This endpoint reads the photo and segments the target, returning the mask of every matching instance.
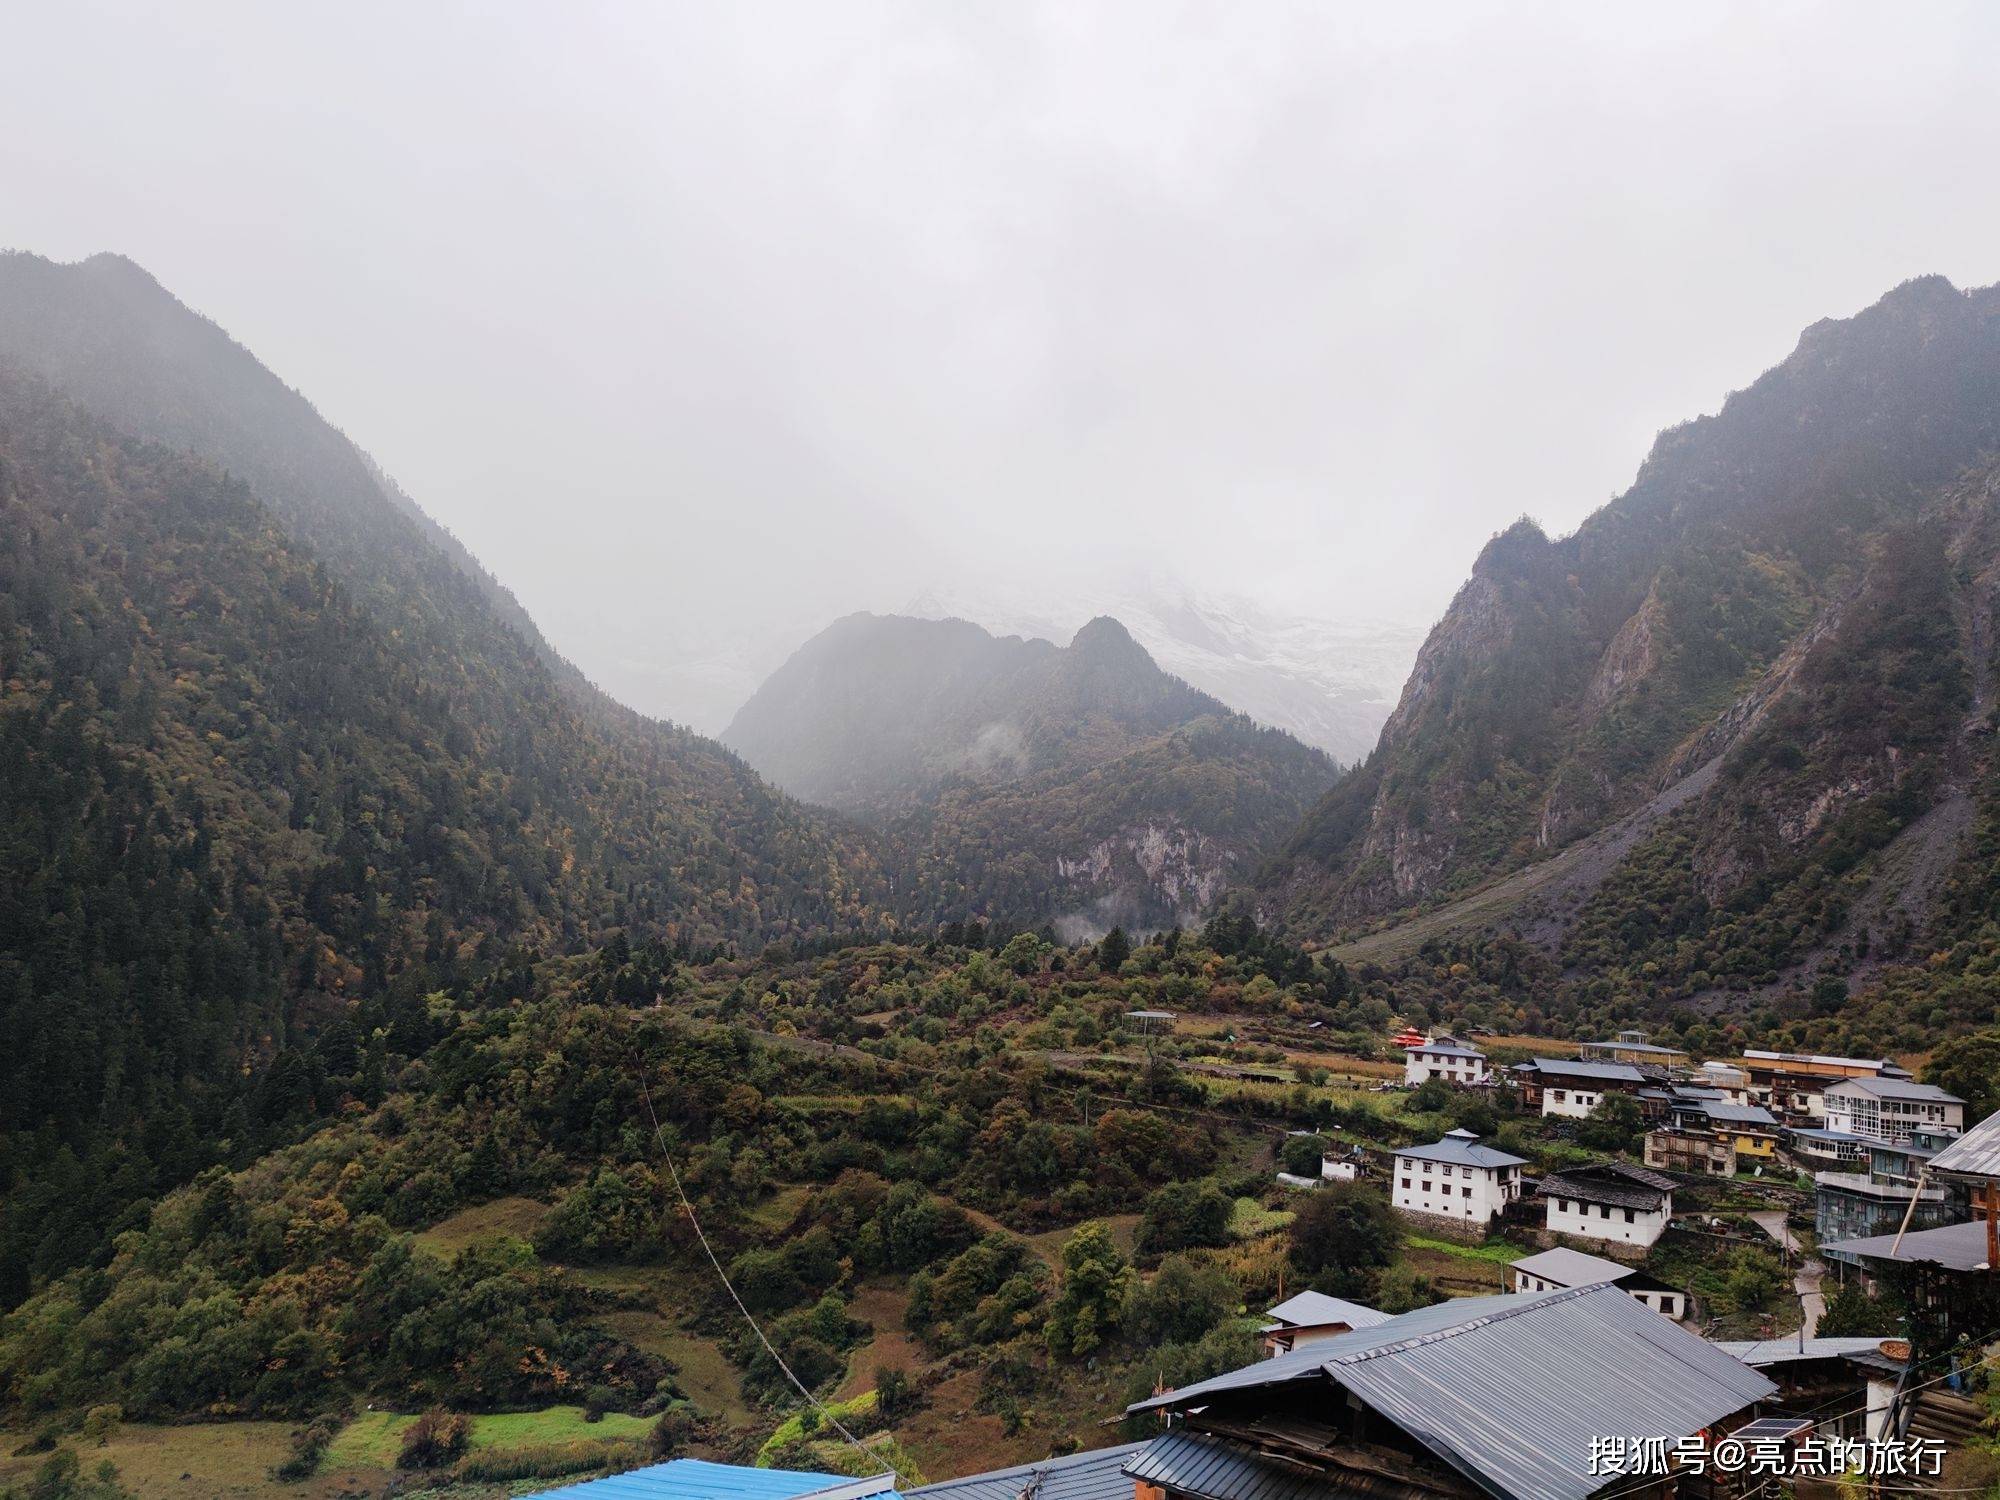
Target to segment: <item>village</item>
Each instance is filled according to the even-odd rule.
[[[1443,1299],[1396,1313],[1306,1287],[1264,1307],[1255,1362],[1135,1401],[1122,1416],[1126,1441],[900,1490],[898,1477],[746,1470],[690,1458],[554,1491],[565,1500],[888,1500],[1329,1500],[1496,1496],[1556,1500],[1635,1496],[1739,1497],[1914,1493],[1949,1489],[1953,1458],[1983,1426],[1985,1348],[1999,1335],[2000,1115],[1967,1124],[1964,1101],[1891,1060],[1749,1050],[1726,1060],[1700,1060],[1635,1030],[1507,1062],[1491,1037],[1404,1028],[1393,1037],[1403,1069],[1366,1087],[1468,1120],[1431,1140],[1382,1147],[1336,1125],[1284,1132],[1271,1180],[1296,1201],[1317,1193],[1380,1193],[1432,1261],[1477,1263],[1499,1286],[1445,1284]],[[1704,1292],[1714,1266],[1745,1250],[1776,1255],[1789,1281],[1750,1318]],[[1294,1076],[1288,1065],[1221,1061],[1242,1054],[1233,1031],[1195,1046],[1187,1070],[1255,1087],[1279,1087]],[[1897,1308],[1895,1330],[1825,1331],[1829,1304]],[[1177,1016],[1131,1012],[1148,1061]]]

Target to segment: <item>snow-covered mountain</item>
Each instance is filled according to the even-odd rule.
[[[1256,720],[1287,731],[1351,765],[1371,751],[1422,643],[1426,627],[1404,623],[1318,618],[1281,613],[1249,600],[1169,585],[1129,584],[1050,596],[929,590],[903,603],[893,612],[923,618],[964,618],[998,634],[1016,634],[1064,644],[1088,620],[1106,614],[1120,621],[1163,668]]]

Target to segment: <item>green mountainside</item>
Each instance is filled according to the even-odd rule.
[[[1933,277],[1905,284],[1853,319],[1814,326],[1789,358],[1708,417],[1663,434],[1631,490],[1559,541],[1522,522],[1494,539],[1425,647],[1375,755],[1327,796],[1260,878],[1256,902],[1294,935],[1334,940],[1349,960],[1392,961],[1485,933],[1517,936],[1542,965],[1546,1009],[1719,1015],[1766,1003],[1828,1011],[1913,962],[1947,968],[1953,944],[1990,930],[1997,888],[1991,868],[1994,605],[2000,555],[2000,290],[1963,293]]]
[[[1070,921],[1085,929],[1194,922],[1290,828],[1337,775],[1328,757],[1279,731],[1261,728],[1161,669],[1117,621],[1102,617],[1083,627],[1067,647],[1016,637],[996,638],[970,622],[856,615],[840,620],[805,645],[760,687],[725,732],[724,740],[778,785],[803,798],[853,814],[884,830],[932,915],[989,912],[1019,922]]]
[[[100,1262],[48,1279],[0,1322],[0,1408],[30,1420],[108,1403],[134,1423],[285,1419],[338,1428],[369,1411],[536,1409],[563,1402],[671,1421],[667,1435],[740,1460],[791,1435],[791,1461],[852,1462],[780,1420],[799,1401],[707,1265],[661,1158],[670,1152],[702,1228],[786,1364],[823,1393],[874,1390],[882,1407],[855,1413],[864,1432],[888,1427],[939,1474],[967,1466],[966,1440],[1008,1463],[1065,1433],[1088,1442],[1101,1418],[1171,1374],[1212,1373],[1256,1358],[1255,1323],[1238,1308],[1275,1299],[1290,1213],[1269,1211],[1271,1140],[1339,1120],[1368,1140],[1432,1129],[1361,1088],[1330,1096],[1192,1076],[1175,1058],[1267,1058],[1269,1048],[1214,1037],[1144,1038],[1126,1012],[1200,994],[1250,1028],[1296,1028],[1304,1008],[1342,1028],[1379,1032],[1388,1010],[1338,972],[1225,923],[1143,945],[1068,946],[976,925],[943,941],[691,958],[657,942],[625,942],[481,979],[448,982],[364,1049],[315,1048],[315,1083],[336,1104],[323,1127],[233,1173],[216,1167],[148,1208]],[[1089,1252],[1115,1273],[1116,1300],[1080,1308],[1062,1283]],[[1379,1261],[1345,1268],[1350,1294],[1429,1300],[1422,1284],[1387,1285]],[[550,1449],[514,1478],[603,1464],[597,1444],[581,1454]],[[1158,1271],[1143,1289],[1132,1263]]]
[[[212,1160],[236,1160],[297,1127],[301,1049],[312,1039],[422,994],[443,976],[501,966],[515,947],[566,952],[627,928],[691,948],[877,926],[888,889],[868,842],[775,791],[718,744],[617,708],[555,659],[504,596],[296,395],[126,262],[102,257],[75,268],[0,256],[0,939],[0,1180],[0,1299],[103,1243],[127,1207]]]
[[[861,1461],[818,1434],[692,1238],[681,1190],[784,1360],[890,1456],[964,1471],[1090,1441],[1131,1397],[1254,1359],[1257,1308],[1306,1284],[1395,1310],[1496,1283],[1497,1252],[1408,1237],[1369,1183],[1292,1196],[1271,1174],[1470,1127],[1549,1168],[1638,1144],[1637,1119],[1542,1123],[1511,1099],[1392,1089],[1391,1022],[1484,1024],[1503,1063],[1559,1036],[1637,1021],[1708,1056],[1758,1044],[1903,1055],[1987,1110],[2000,1028],[2000,771],[1993,754],[2000,533],[2000,295],[1914,281],[1851,321],[1826,324],[1719,414],[1664,435],[1632,491],[1560,541],[1523,524],[1496,538],[1427,646],[1376,755],[1354,776],[1164,673],[1115,620],[1094,620],[1065,648],[958,623],[851,616],[803,647],[715,744],[620,709],[554,653],[506,593],[299,397],[125,261],[67,266],[0,257],[0,1035],[0,1404],[7,1483],[130,1421],[164,1449],[213,1423],[260,1456],[239,1492],[309,1477],[333,1495],[419,1465],[474,1494],[686,1452],[823,1467]],[[1789,1281],[1755,1242],[1718,1261],[1705,1243],[1678,1263],[1713,1313],[1759,1330]],[[431,1404],[561,1439],[425,1452]]]

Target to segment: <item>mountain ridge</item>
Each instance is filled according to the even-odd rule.
[[[1495,535],[1421,653],[1373,758],[1327,796],[1260,876],[1250,904],[1294,935],[1316,939],[1351,961],[1412,963],[1438,946],[1521,939],[1544,956],[1566,1000],[1658,1021],[1682,1007],[1731,1015],[1751,1006],[1824,1006],[1906,982],[1920,951],[1975,964],[1994,882],[1972,867],[1994,812],[1992,623],[2000,560],[2000,290],[1958,291],[1940,278],[1917,278],[1852,317],[1815,323],[1786,360],[1709,415],[1664,431],[1630,489],[1561,539],[1524,520]]]
[[[1076,929],[1194,920],[1207,911],[1234,870],[1248,867],[1336,770],[1322,753],[1248,719],[1161,669],[1121,623],[1107,616],[1088,621],[1066,645],[991,633],[967,621],[864,614],[844,616],[804,644],[752,697],[725,733],[725,741],[780,787],[883,828],[904,856],[960,892],[969,909],[1019,920],[1068,920]]]

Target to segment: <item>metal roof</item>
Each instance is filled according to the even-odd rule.
[[[1928,1170],[1942,1174],[1989,1177],[2000,1176],[2000,1114],[1994,1114],[1970,1129],[1930,1159]]]
[[[1482,1059],[1486,1056],[1481,1050],[1459,1043],[1427,1043],[1408,1045],[1404,1050],[1409,1053],[1418,1054],[1450,1056],[1459,1056]]]
[[[1912,1264],[1932,1264],[1957,1271],[1974,1271],[1987,1264],[1987,1225],[1981,1219],[1903,1234],[1900,1248],[1895,1248],[1897,1236],[1893,1233],[1831,1243],[1820,1246],[1823,1253],[1862,1259],[1872,1259]]]
[[[1513,1269],[1571,1288],[1611,1283],[1630,1277],[1637,1268],[1565,1247],[1559,1247],[1520,1258],[1510,1263]]]
[[[1210,1435],[1173,1430],[1145,1444],[1124,1469],[1128,1491],[1133,1480],[1212,1500],[1347,1500],[1370,1492],[1331,1477],[1317,1475],[1267,1461],[1237,1444]]]
[[[1351,1301],[1309,1290],[1297,1294],[1269,1309],[1265,1316],[1293,1326],[1314,1326],[1343,1322],[1354,1328],[1373,1327],[1389,1320],[1390,1315]]]
[[[920,1486],[903,1492],[903,1500],[1019,1500],[1032,1485],[1037,1500],[1131,1500],[1132,1486],[1124,1471],[1127,1461],[1147,1444],[1140,1441],[1010,1467]]]
[[[1862,1077],[1842,1080],[1823,1091],[1829,1095],[1847,1090],[1856,1090],[1882,1098],[1938,1103],[1964,1103],[1963,1099],[1936,1086],[1890,1077]]]
[[[1725,1102],[1700,1101],[1700,1113],[1710,1120],[1722,1123],[1766,1126],[1776,1128],[1778,1121],[1769,1111],[1759,1106],[1730,1104]]]
[[[1469,1131],[1458,1129],[1450,1132],[1438,1141],[1426,1146],[1397,1148],[1393,1154],[1399,1159],[1426,1160],[1481,1167],[1490,1169],[1525,1164],[1525,1159],[1479,1143],[1479,1137]]]
[[[1610,1040],[1580,1043],[1580,1046],[1612,1051],[1626,1051],[1651,1055],[1688,1056],[1687,1050],[1639,1041]]]
[[[1888,1059],[1866,1059],[1832,1055],[1798,1054],[1766,1050],[1746,1049],[1743,1055],[1746,1060],[1802,1063],[1875,1069],[1890,1076],[1908,1076],[1906,1071]]]
[[[1735,1430],[1730,1436],[1745,1443],[1752,1443],[1791,1439],[1809,1433],[1817,1425],[1810,1417],[1796,1416],[1759,1417]]]
[[[1771,1381],[1609,1285],[1553,1292],[1469,1298],[1425,1308],[1135,1405],[1132,1410],[1198,1406],[1223,1393],[1314,1377],[1329,1379],[1493,1495],[1531,1500],[1582,1500],[1604,1483],[1588,1471],[1593,1436],[1680,1438],[1776,1393]]]
[[[1633,1065],[1622,1063],[1601,1063],[1570,1059],[1554,1059],[1538,1057],[1532,1060],[1535,1071],[1570,1077],[1577,1077],[1609,1081],[1638,1083],[1646,1081],[1648,1076]]]
[[[1717,1347],[1754,1368],[1807,1360],[1879,1356],[1884,1339],[1876,1337],[1816,1337],[1803,1340],[1793,1337],[1756,1341],[1714,1341]]]
[[[755,1468],[689,1459],[678,1459],[608,1477],[590,1480],[541,1493],[539,1500],[803,1500],[810,1495],[829,1500],[870,1500],[877,1496],[895,1500],[895,1475],[886,1473],[864,1481],[832,1473]]]

